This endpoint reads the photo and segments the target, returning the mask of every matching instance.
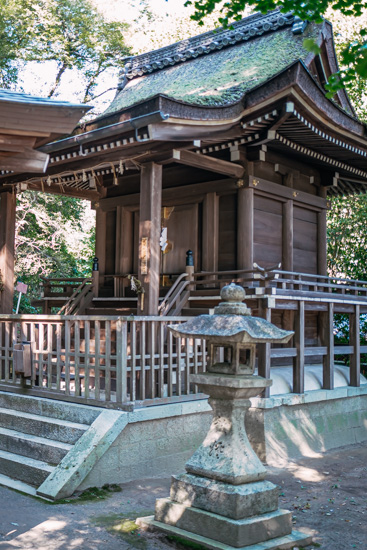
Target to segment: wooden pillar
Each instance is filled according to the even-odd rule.
[[[0,194],[0,267],[4,288],[1,294],[1,300],[0,313],[9,314],[13,313],[14,279],[14,254],[15,232],[16,198],[16,194],[6,192]]]
[[[285,271],[293,271],[293,200],[289,200],[283,203],[282,238],[282,269]]]
[[[239,189],[238,194],[237,232],[237,269],[252,270],[254,260],[253,253],[254,229],[254,188],[249,187]]]
[[[329,303],[327,312],[322,314],[322,345],[327,348],[327,354],[323,358],[323,389],[334,389],[334,331],[334,303]]]
[[[106,221],[108,213],[103,211],[99,208],[97,208],[96,213],[96,235],[95,254],[98,259],[99,265],[99,286],[103,286],[104,282],[104,278],[106,266]]]
[[[203,206],[203,222],[202,245],[202,271],[218,271],[218,250],[219,228],[219,199],[215,192],[205,195]]]
[[[258,344],[258,375],[263,377],[267,379],[271,378],[271,346],[270,342],[265,344]],[[266,320],[266,321],[271,322],[271,310],[268,306],[268,297],[259,300],[259,316]],[[263,397],[270,397],[270,388],[266,387],[262,394]]]
[[[350,386],[359,387],[360,385],[360,305],[355,305],[354,313],[349,315],[349,337],[350,343],[354,348],[354,353],[350,357]]]
[[[140,299],[138,312],[142,315],[158,315],[159,295],[160,261],[160,248],[159,241],[161,229],[161,207],[162,185],[162,166],[153,163],[142,164],[140,180],[140,210],[139,233],[139,256],[138,277],[141,282],[144,289],[144,298]]]
[[[326,209],[318,213],[317,222],[318,222],[317,229],[317,254],[318,274],[326,276],[327,274],[327,219],[326,221],[327,214]]]
[[[294,329],[295,333],[294,340],[297,353],[293,360],[293,393],[304,393],[304,380],[305,336],[305,306],[304,301],[300,301],[298,305],[298,310],[295,316],[295,322]]]

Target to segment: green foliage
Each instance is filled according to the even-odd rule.
[[[89,202],[69,197],[32,192],[25,192],[18,195],[17,200],[17,214],[15,248],[15,274],[17,279],[29,285],[27,296],[22,298],[21,307],[21,312],[36,313],[30,304],[31,298],[38,298],[40,294],[40,277],[86,277],[91,276],[92,259],[94,255],[95,233],[94,213],[90,209]]]
[[[0,0],[0,83],[4,88],[16,84],[20,65],[30,61],[56,61],[57,69],[54,82],[47,96],[54,95],[60,83],[62,76],[67,69],[77,69],[80,74],[79,86],[82,81],[84,88],[84,103],[91,100],[99,77],[109,68],[121,68],[129,51],[124,41],[124,33],[128,26],[124,23],[106,21],[89,0]]]
[[[234,20],[240,20],[245,7],[250,6],[264,14],[275,9],[280,9],[283,13],[292,12],[303,20],[321,23],[328,9],[348,17],[358,17],[362,15],[366,7],[366,2],[358,0],[313,0],[305,2],[301,0],[227,0],[222,7],[222,14],[219,20],[222,25],[227,26]],[[353,42],[348,43],[340,53],[344,68],[330,77],[326,87],[328,97],[332,97],[338,90],[348,85],[359,78],[367,79],[367,31],[363,28]],[[215,10],[222,0],[187,0],[185,6],[195,6],[195,13],[192,18],[202,24],[204,18]],[[315,42],[308,42],[305,46],[315,54],[319,53]]]
[[[354,279],[367,280],[367,195],[354,195],[354,196],[338,197],[334,198],[332,202],[332,207],[328,216],[328,262],[330,275],[337,277],[348,277]]]
[[[328,216],[328,265],[330,275],[337,277],[367,280],[367,195],[356,195],[354,196],[338,197],[333,199],[332,207]],[[334,319],[334,333],[335,343],[341,345],[349,343],[349,320],[347,315],[337,314]],[[360,336],[361,344],[365,345],[367,337],[367,315],[362,315],[360,322]],[[362,372],[366,375],[367,354],[362,354]],[[349,365],[350,355],[342,355],[337,358]]]
[[[35,13],[32,3],[27,0],[0,0],[0,87],[9,88],[17,81],[19,65],[18,61],[20,56],[25,55],[32,43],[33,25]]]

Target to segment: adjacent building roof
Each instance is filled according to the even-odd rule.
[[[35,150],[40,146],[48,142],[59,138],[72,131],[80,119],[91,108],[85,105],[77,105],[53,99],[37,97],[0,88],[0,170],[3,175],[9,172],[21,172],[26,171],[38,173],[46,170],[49,158],[48,154]]]

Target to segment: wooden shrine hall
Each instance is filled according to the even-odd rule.
[[[322,361],[324,365],[323,387],[333,387],[333,359],[339,352],[333,348],[333,317],[336,312],[350,315],[352,343],[343,351],[351,356],[353,384],[359,384],[359,316],[367,311],[367,283],[328,278],[326,252],[326,213],[333,197],[367,191],[367,127],[357,119],[345,90],[340,90],[333,100],[327,99],[322,85],[337,68],[331,25],[303,22],[292,15],[276,11],[263,15],[256,14],[233,24],[233,28],[206,33],[128,60],[120,79],[116,96],[103,115],[79,127],[69,137],[38,146],[39,155],[49,155],[48,172],[35,174],[26,169],[3,170],[0,177],[2,198],[17,190],[30,189],[89,199],[96,210],[96,256],[93,266],[93,280],[47,280],[42,301],[47,316],[58,306],[62,315],[117,316],[149,316],[156,319],[209,312],[219,300],[219,288],[229,281],[238,281],[247,289],[248,305],[257,313],[297,333],[289,351],[266,347],[259,352],[259,371],[269,375],[270,363],[294,363],[293,391],[304,391],[304,362]],[[304,50],[304,39],[313,39],[320,47],[320,55]],[[3,313],[10,313],[11,287],[2,292]],[[4,211],[0,222],[8,227],[15,213]],[[152,391],[151,397],[164,394],[162,388]]]
[[[326,98],[323,85],[337,67],[331,24],[304,23],[291,15],[276,11],[263,15],[256,14],[233,24],[233,28],[216,30],[128,60],[111,105],[100,117],[81,125],[65,138],[81,113],[76,106],[43,107],[41,100],[19,101],[17,117],[5,117],[8,106],[0,95],[1,122],[17,123],[0,132],[0,268],[4,279],[0,315],[0,482],[22,490],[51,499],[69,497],[75,490],[178,472],[206,432],[211,413],[206,398],[190,380],[190,374],[205,372],[208,355],[205,340],[173,336],[166,326],[185,322],[190,316],[210,312],[219,301],[221,287],[232,280],[246,288],[246,303],[255,314],[295,333],[289,345],[257,345],[256,373],[273,380],[272,388],[254,399],[246,419],[253,447],[261,458],[273,463],[361,441],[367,441],[367,382],[361,371],[361,357],[367,350],[360,333],[360,317],[367,312],[367,282],[327,276],[326,213],[333,198],[367,191],[367,127],[357,119],[344,89],[331,100]],[[42,315],[12,315],[14,245],[15,195],[27,189],[89,199],[96,212],[96,247],[92,277],[43,280]],[[334,314],[342,314],[349,331],[349,341],[342,345],[334,342]],[[304,39],[314,39],[321,49],[318,55],[304,50]],[[31,124],[22,128],[21,119]]]

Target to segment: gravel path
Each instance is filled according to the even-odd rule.
[[[104,492],[93,500],[74,499],[61,504],[52,504],[0,487],[0,550],[20,549],[25,550],[123,550],[129,549],[160,550],[183,548],[179,543],[166,539],[163,535],[139,532],[132,521],[137,517],[153,513],[155,499],[169,494],[169,478],[145,480],[122,485],[120,492]],[[289,463],[287,468],[269,468],[267,478],[280,486],[280,507],[292,510],[295,527],[308,527],[315,530],[314,544],[307,548],[320,548],[324,550],[367,549],[367,444],[360,444]]]

